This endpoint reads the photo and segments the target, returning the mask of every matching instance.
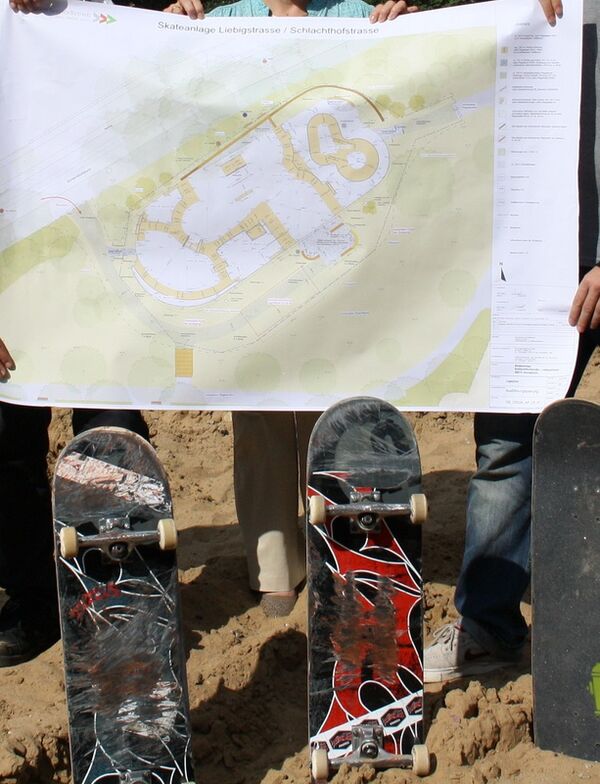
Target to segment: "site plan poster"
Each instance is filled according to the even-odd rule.
[[[206,409],[323,409],[336,400],[356,394],[380,396],[405,409],[535,411],[566,392],[578,339],[566,318],[577,283],[577,166],[582,2],[570,1],[563,20],[551,29],[535,0],[502,1],[408,15],[385,25],[346,19],[215,18],[202,21],[136,9],[77,2],[53,6],[49,14],[14,14],[4,2],[0,15],[0,333],[18,364],[9,382],[0,386],[0,399],[34,405]]]

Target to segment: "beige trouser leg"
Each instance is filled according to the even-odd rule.
[[[304,496],[307,444],[313,425],[320,414],[309,412],[233,412],[234,441],[234,478],[236,509],[244,540],[247,556],[250,588],[264,592],[287,591],[296,587],[305,576],[305,550],[304,539],[298,519],[299,484]]]

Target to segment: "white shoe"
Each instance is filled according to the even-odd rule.
[[[434,642],[424,650],[424,683],[430,683],[453,680],[464,677],[480,674],[504,667],[514,663],[500,658],[484,649],[462,626],[460,620],[454,623],[447,624],[434,633]]]

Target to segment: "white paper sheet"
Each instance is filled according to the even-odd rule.
[[[371,26],[368,20],[215,18],[199,22],[155,12],[75,2],[54,14],[24,15],[0,8],[0,331],[18,366],[10,381],[0,387],[0,399],[37,405],[164,408],[320,409],[354,393],[380,396],[406,409],[535,411],[566,392],[578,341],[566,318],[577,283],[577,167],[582,3],[573,0],[556,29],[548,26],[535,0],[502,1],[404,16],[394,22]]]

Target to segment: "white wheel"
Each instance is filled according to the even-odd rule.
[[[161,550],[171,550],[176,549],[178,536],[175,521],[171,518],[159,520],[157,528],[159,535],[159,546]]]
[[[327,751],[325,748],[314,748],[311,754],[311,776],[313,781],[326,781],[329,776],[329,761]]]
[[[410,517],[411,523],[420,525],[426,521],[428,512],[427,497],[423,494],[413,494],[410,498],[410,502],[411,512]]]
[[[320,525],[326,523],[326,511],[325,500],[322,496],[317,495],[309,497],[309,522],[313,525]]]
[[[79,551],[79,545],[76,528],[71,526],[67,526],[60,529],[59,535],[60,549],[60,553],[63,558],[67,559],[76,557]]]
[[[430,772],[430,756],[426,745],[422,744],[415,744],[411,750],[413,772],[420,777],[427,776]]]

